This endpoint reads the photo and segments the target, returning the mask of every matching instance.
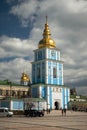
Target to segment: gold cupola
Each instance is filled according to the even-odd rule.
[[[26,73],[22,73],[20,84],[26,86],[24,85],[28,86],[29,86],[29,85],[31,82],[29,77]]]
[[[22,73],[21,80],[22,81],[30,81],[30,79],[26,73]]]
[[[38,45],[38,47],[39,49],[44,47],[55,48],[56,46],[55,41],[50,37],[51,35],[48,23],[47,22],[47,15],[46,17],[46,21],[45,28],[43,32],[43,39],[41,40],[40,41]]]

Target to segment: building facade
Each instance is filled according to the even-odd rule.
[[[64,86],[63,73],[63,61],[61,61],[60,54],[60,50],[56,48],[56,44],[54,40],[52,40],[50,31],[49,26],[46,18],[46,22],[45,27],[43,33],[43,39],[41,40],[40,41],[38,45],[38,49],[34,50],[34,62],[32,62],[32,93],[32,97],[37,98],[44,98],[46,100],[47,104],[47,109],[54,109],[67,108],[67,105],[70,99],[70,90],[69,88]]]
[[[17,86],[11,85],[13,86],[7,85],[0,85],[0,99],[1,99],[9,97],[15,97],[13,98],[19,97],[17,98],[29,97],[29,87],[27,86],[21,86],[15,85]]]
[[[8,80],[0,81],[0,99],[2,99],[8,97],[12,97],[17,98],[15,97],[21,98],[26,97],[30,97],[31,93],[30,95],[30,85],[31,83],[30,78],[27,74],[23,72],[20,80],[20,84],[15,84],[11,82]]]

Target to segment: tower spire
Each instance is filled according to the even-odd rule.
[[[54,41],[53,39],[52,41],[51,34],[48,23],[47,24],[47,19],[48,17],[46,15],[46,21],[43,33],[43,38],[44,39],[40,40],[38,47],[39,45],[39,48],[47,47],[52,48],[56,47],[56,45]]]
[[[48,22],[47,24],[47,19],[48,17],[46,15],[46,20],[45,27],[43,33],[43,38],[50,38],[51,33],[49,27]]]
[[[46,25],[47,23],[47,19],[48,17],[46,15]]]

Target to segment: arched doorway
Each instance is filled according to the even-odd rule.
[[[55,110],[58,110],[59,108],[59,102],[57,101],[56,100],[54,104],[55,106]]]

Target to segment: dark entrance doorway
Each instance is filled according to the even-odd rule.
[[[59,104],[57,100],[55,103],[55,109],[58,110],[59,108]]]

